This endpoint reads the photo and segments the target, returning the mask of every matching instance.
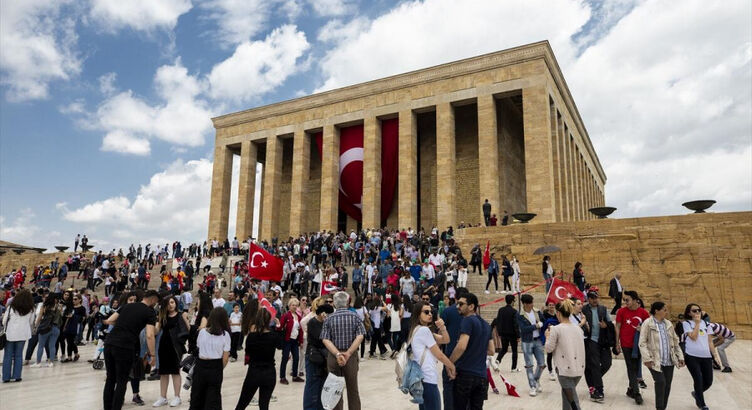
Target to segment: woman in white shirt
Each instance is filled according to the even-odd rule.
[[[442,319],[437,319],[434,323],[433,311],[429,303],[419,302],[413,306],[409,343],[412,350],[412,359],[420,364],[423,375],[423,404],[418,405],[420,410],[441,410],[441,397],[438,387],[439,374],[436,365],[437,361],[442,362],[450,378],[455,379],[455,366],[440,349],[438,344],[448,343],[450,338]],[[439,334],[433,334],[429,327],[433,324],[437,327]]]
[[[230,329],[231,337],[231,352],[230,350],[231,361],[234,362],[237,360],[237,350],[240,345],[241,347],[242,337],[241,329],[242,321],[242,313],[240,310],[240,306],[237,302],[233,306],[233,312],[229,316]]]
[[[401,346],[401,342],[400,338],[401,332],[401,321],[403,314],[400,298],[395,294],[392,299],[392,303],[387,306],[387,311],[390,317],[389,340],[389,344],[392,350],[390,358],[393,358],[398,353]]]
[[[34,306],[33,298],[30,291],[26,289],[21,289],[12,300],[2,319],[2,322],[6,333],[7,343],[4,350],[2,373],[3,384],[11,381],[22,382],[23,349],[26,341],[32,337],[32,328],[34,321]]]
[[[517,293],[521,291],[520,284],[520,269],[518,261],[516,256],[512,256],[511,266],[513,271],[512,282],[511,284],[513,293]]]
[[[230,327],[227,313],[222,307],[213,308],[209,316],[206,327],[200,330],[197,339],[197,345],[199,352],[199,358],[194,368],[191,390],[191,397],[189,410],[222,410],[221,395],[221,387],[223,379],[223,370],[229,360],[231,344],[230,335]]]
[[[712,366],[713,356],[717,356],[713,342],[713,333],[710,332],[706,322],[701,319],[702,315],[702,311],[699,305],[695,304],[690,304],[686,306],[684,314],[684,321],[682,322],[683,332],[681,339],[685,342],[685,364],[693,379],[694,389],[692,393],[697,407],[704,410],[709,408],[705,403],[704,392],[711,387],[713,380],[713,371]]]
[[[568,298],[556,304],[556,316],[560,324],[548,327],[545,333],[546,340],[545,349],[546,353],[552,354],[561,390],[562,402],[562,410],[580,409],[576,386],[584,374],[585,366],[585,347],[583,341],[584,331],[576,324],[571,322],[570,318],[574,312],[574,303]]]
[[[467,284],[468,273],[467,268],[463,267],[465,266],[460,266],[457,279],[458,287],[464,288]]]

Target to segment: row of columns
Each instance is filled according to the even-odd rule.
[[[556,194],[556,220],[562,221],[585,220],[594,218],[589,209],[598,206],[603,206],[603,193],[592,171],[562,116],[552,100],[549,100],[549,115],[551,119],[551,129],[552,165],[554,169],[554,183]]]
[[[548,222],[587,219],[586,206],[596,205],[602,194],[596,192],[597,187],[570,133],[550,100],[547,87],[541,85],[522,88],[527,211],[537,213],[536,222]],[[455,111],[451,101],[436,102],[437,226],[441,229],[456,225],[456,205],[457,197],[456,164]],[[411,107],[395,113],[399,116],[398,224],[400,228],[418,227],[418,139],[416,114]],[[482,221],[482,204],[485,198],[497,206],[501,203],[498,126],[495,97],[491,94],[477,95],[479,171],[479,192],[478,215]],[[364,150],[362,212],[364,228],[379,227],[381,222],[381,123],[378,117],[366,113],[364,120]],[[339,130],[335,124],[329,123],[322,126],[322,155],[319,230],[337,231],[339,176]],[[259,238],[269,239],[279,234],[280,192],[282,169],[282,142],[279,136],[272,132],[266,137],[266,154],[262,184],[262,208]],[[293,153],[289,229],[291,236],[304,232],[306,214],[310,212],[304,196],[310,166],[311,138],[301,124],[293,130]],[[209,238],[223,239],[227,236],[233,151],[227,146],[217,145],[215,149],[209,229]],[[243,238],[251,235],[258,149],[253,140],[240,143],[240,169],[236,237]]]

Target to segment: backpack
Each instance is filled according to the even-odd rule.
[[[406,343],[403,345],[398,354],[395,361],[395,371],[398,387],[401,387],[405,373],[411,360],[412,352],[411,342],[415,332],[419,328],[416,328],[410,335]],[[422,366],[425,356],[427,348],[421,356],[420,362],[418,364]]]

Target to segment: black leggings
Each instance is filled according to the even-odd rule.
[[[268,410],[270,400],[276,384],[276,372],[273,364],[265,366],[255,367],[252,365],[249,366],[242,387],[238,402],[235,408],[237,410],[245,410],[248,405],[258,389],[259,397],[258,401],[260,410]]]
[[[704,398],[704,392],[711,387],[713,380],[712,358],[701,358],[685,354],[685,359],[686,365],[693,379],[694,383],[695,402],[698,407],[702,407],[706,405]]]
[[[494,274],[490,273],[488,275],[488,280],[486,285],[485,290],[488,290],[490,284],[492,279],[493,279],[494,284],[495,286],[495,290],[499,291],[498,290],[498,274]]]
[[[75,342],[76,334],[66,334],[68,333],[64,334],[66,343],[67,343],[67,356],[70,357],[74,354],[72,353],[78,354],[78,347]]]
[[[548,371],[551,372],[553,371],[552,360],[553,355],[552,353],[548,353],[546,354],[547,358],[546,359]]]
[[[509,279],[509,275],[503,275],[503,286],[505,291],[507,290],[511,291],[512,290],[511,285]]]
[[[199,359],[194,368],[193,380],[191,388],[191,397],[189,410],[222,410],[221,387],[223,379],[223,370],[222,359],[207,360]]]

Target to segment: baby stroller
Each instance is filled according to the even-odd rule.
[[[104,361],[103,357],[104,347],[104,342],[107,335],[107,327],[102,327],[99,331],[98,339],[94,357],[90,361],[94,370],[100,370],[104,368]]]

